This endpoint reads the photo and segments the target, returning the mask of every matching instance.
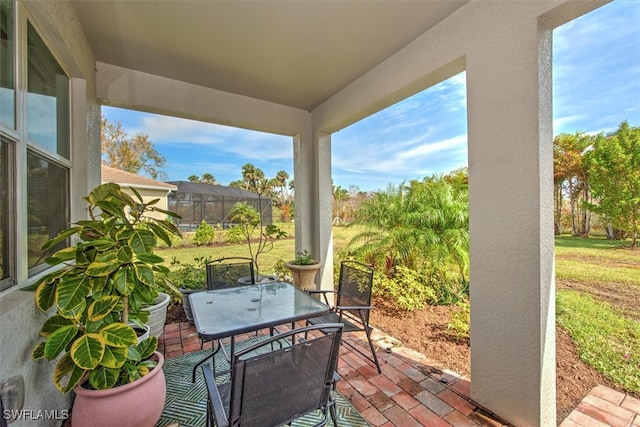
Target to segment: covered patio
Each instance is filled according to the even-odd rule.
[[[395,339],[375,330],[374,337],[377,344],[377,354],[382,366],[382,373],[378,374],[374,365],[359,353],[344,344],[341,348],[338,372],[341,378],[336,388],[369,425],[377,427],[461,426],[470,427],[484,426],[493,427],[511,424],[472,400],[470,379],[451,371],[433,368],[432,363],[427,356],[402,346],[393,345]],[[561,427],[598,426],[640,426],[640,401],[632,397],[603,386],[593,389],[571,413],[565,420],[559,420]],[[169,359],[200,351],[201,344],[194,326],[187,322],[167,324],[158,349]],[[201,419],[204,413],[198,414],[195,404],[181,421],[179,415],[170,419],[163,417],[160,424],[164,426],[191,425],[187,420]],[[344,339],[366,352],[367,344],[364,334],[360,337],[351,334]],[[210,342],[204,345],[205,349],[212,347]],[[245,335],[244,339],[250,339],[254,336]],[[188,365],[188,376],[191,371]]]
[[[481,407],[516,426],[556,425],[555,394],[555,340],[551,62],[553,29],[604,4],[608,1],[547,0],[507,2],[503,0],[345,1],[257,2],[15,0],[11,4],[9,41],[17,46],[6,68],[15,71],[6,104],[15,117],[6,121],[0,116],[0,140],[11,175],[4,183],[15,199],[3,206],[3,230],[7,230],[2,254],[9,264],[3,271],[0,298],[0,371],[24,376],[26,385],[25,408],[66,409],[70,396],[61,396],[49,380],[53,368],[28,359],[44,317],[35,307],[32,293],[20,291],[45,273],[43,265],[29,265],[30,241],[28,192],[38,184],[29,174],[27,159],[40,156],[59,166],[66,181],[60,196],[46,199],[62,213],[51,220],[73,222],[88,217],[80,199],[100,182],[100,107],[107,105],[291,136],[295,185],[295,250],[309,249],[324,265],[317,282],[318,289],[331,289],[333,280],[331,136],[351,124],[461,72],[466,71],[470,210],[471,356],[472,384],[454,381],[478,406],[461,403],[467,415],[450,401],[440,399],[465,419]],[[61,71],[52,77],[65,101],[53,106],[53,132],[62,140],[60,153],[33,139],[27,116],[29,46],[28,38],[42,39],[38,46]],[[429,378],[396,369],[407,361],[393,353],[385,356],[386,377],[346,381],[340,386],[369,392],[400,390],[405,376],[418,385]],[[380,399],[393,406],[381,411],[372,405],[361,409],[373,419],[386,413],[382,424],[406,413],[398,401]],[[367,369],[354,363],[348,370]]]

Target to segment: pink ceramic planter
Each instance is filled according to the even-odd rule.
[[[160,418],[164,406],[166,395],[166,384],[164,374],[162,369],[164,358],[161,353],[155,352],[153,358],[157,360],[158,364],[150,373],[140,379],[125,385],[105,390],[87,390],[78,385],[74,389],[76,396],[72,410],[72,427],[105,427],[109,426],[128,427],[154,427]]]

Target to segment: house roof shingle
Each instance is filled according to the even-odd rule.
[[[169,191],[176,190],[177,186],[167,183],[158,181],[114,168],[104,165],[101,165],[102,182],[110,182],[125,186],[129,186],[156,189],[163,189]]]

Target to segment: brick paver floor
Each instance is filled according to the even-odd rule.
[[[377,427],[445,426],[500,426],[508,424],[470,399],[470,380],[449,371],[440,371],[432,369],[426,355],[398,346],[390,345],[394,340],[390,337],[379,334],[373,338],[376,342],[383,343],[377,352],[383,372],[379,375],[373,364],[347,346],[341,347],[338,371],[342,379],[337,386],[339,390],[371,425]],[[560,427],[583,427],[609,426],[640,427],[640,400],[603,386],[598,386],[592,390],[566,419],[561,422]],[[165,325],[164,333],[160,339],[159,350],[168,358],[176,357],[200,349],[200,341],[193,325],[185,322]],[[369,349],[365,340],[351,334],[347,334],[342,338],[365,352]],[[391,352],[383,349],[392,348]]]

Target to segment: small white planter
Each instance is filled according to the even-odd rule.
[[[170,296],[165,293],[160,293],[158,297],[154,300],[154,304],[143,309],[150,312],[148,323],[150,328],[149,335],[152,336],[159,337],[163,332],[164,326],[166,319],[167,307],[170,301]]]

